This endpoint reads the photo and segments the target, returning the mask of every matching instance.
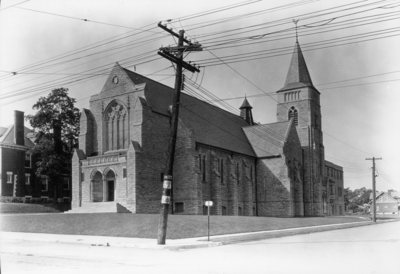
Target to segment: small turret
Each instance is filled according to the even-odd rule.
[[[254,123],[252,113],[252,107],[247,100],[246,96],[240,108],[240,116],[250,125],[254,125]]]

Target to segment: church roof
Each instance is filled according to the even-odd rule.
[[[281,122],[261,125],[253,126],[246,127],[243,129],[257,156],[261,158],[266,157],[276,156],[282,153],[284,144],[288,134],[289,133],[290,121]]]
[[[238,116],[184,93],[181,93],[179,118],[183,123],[187,127],[193,131],[193,136],[196,142],[215,147],[255,157],[254,152],[242,128],[249,125],[244,119]],[[170,116],[169,108],[172,103],[173,94],[174,90],[172,88],[157,82],[153,80],[126,69],[124,69],[127,74],[132,80],[137,85],[142,83],[146,83],[145,94],[146,101],[153,111]]]
[[[313,85],[306,63],[299,44],[296,40],[296,42],[291,61],[287,75],[284,87],[279,90],[278,92],[291,89],[306,87],[313,87]]]

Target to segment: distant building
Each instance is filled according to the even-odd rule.
[[[324,209],[324,213],[328,215],[343,215],[345,210],[344,203],[344,197],[343,174],[343,168],[328,161],[325,161],[325,167],[326,179],[324,183],[326,186],[326,191],[323,192]]]
[[[380,194],[376,196],[376,213],[379,214],[399,214],[399,204],[397,200],[387,193],[383,192],[380,193]],[[370,205],[372,207],[372,199],[369,203]],[[372,212],[372,208],[370,210],[370,212]]]
[[[6,128],[0,126],[0,169],[1,173],[0,192],[0,196],[2,200],[13,197],[17,198],[38,198],[46,200],[53,198],[54,189],[52,182],[49,181],[48,177],[44,175],[39,178],[35,175],[36,169],[36,157],[32,155],[31,149],[34,147],[35,135],[32,130],[24,126],[24,112],[15,110],[14,113],[14,124]],[[63,190],[59,190],[62,201],[70,201],[70,189],[71,185],[69,176],[65,176],[63,179]]]
[[[399,202],[400,205],[400,192],[398,191],[389,191],[388,194]]]
[[[296,43],[284,87],[277,91],[277,123],[259,125],[253,122],[252,107],[246,98],[240,108],[240,115],[235,115],[184,93],[181,94],[177,145],[175,159],[172,204],[172,210],[177,214],[205,214],[204,201],[211,200],[215,203],[210,212],[216,215],[273,216],[291,217],[296,216],[319,216],[343,214],[343,176],[339,179],[329,176],[332,182],[328,184],[327,167],[343,172],[341,167],[325,161],[322,128],[320,93],[313,85],[300,46]],[[83,109],[81,113],[79,147],[73,156],[72,171],[73,182],[72,193],[72,212],[110,211],[125,210],[135,213],[159,213],[162,187],[161,176],[165,167],[168,144],[173,89],[122,67],[117,63],[111,72],[101,92],[90,98],[90,109]],[[330,192],[330,184],[337,192]]]

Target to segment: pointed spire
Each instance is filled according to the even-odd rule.
[[[284,87],[280,91],[308,86],[313,86],[313,85],[307,66],[298,41],[296,41],[291,61],[287,75]]]
[[[245,95],[245,98],[240,108],[240,116],[250,125],[254,125],[254,123],[252,115],[252,108],[253,108],[250,104]]]
[[[252,107],[249,103],[245,94],[245,98],[240,108],[239,109],[249,108],[252,109]]]

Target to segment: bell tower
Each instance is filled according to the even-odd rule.
[[[277,119],[279,122],[286,121],[293,119],[298,133],[303,151],[303,163],[304,170],[303,187],[305,210],[305,216],[319,216],[323,215],[322,202],[322,183],[324,175],[324,164],[325,166],[324,152],[321,117],[320,96],[320,92],[314,87],[302,52],[298,41],[296,41],[292,57],[284,86],[278,92]]]

